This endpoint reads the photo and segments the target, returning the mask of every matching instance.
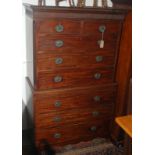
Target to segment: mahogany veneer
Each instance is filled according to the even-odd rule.
[[[27,44],[28,74],[27,81],[32,93],[32,101],[30,112],[34,128],[36,145],[39,147],[42,140],[46,140],[51,146],[56,146],[79,142],[83,140],[89,140],[98,137],[110,137],[112,124],[114,117],[115,106],[117,91],[117,84],[115,81],[115,76],[117,68],[117,61],[119,57],[119,49],[122,30],[124,20],[130,8],[119,6],[115,6],[112,8],[101,9],[89,8],[70,8],[52,7],[48,6],[44,7],[29,5],[25,4],[26,11],[27,35]],[[100,41],[102,38],[102,32],[105,45],[102,49],[99,45]]]

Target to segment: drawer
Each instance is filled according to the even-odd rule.
[[[42,71],[59,69],[84,68],[84,69],[91,68],[95,69],[96,68],[110,66],[114,66],[115,62],[115,58],[114,53],[108,52],[104,53],[100,52],[101,53],[91,54],[71,54],[67,55],[63,54],[57,54],[47,53],[37,54],[36,58],[37,64],[37,71]]]
[[[36,48],[37,52],[46,51],[67,51],[67,50],[70,51],[76,50],[76,51],[80,50],[84,51],[87,50],[91,51],[98,50],[102,50],[100,51],[106,50],[110,51],[114,49],[116,49],[117,44],[117,40],[118,36],[112,34],[105,37],[104,38],[104,48],[100,48],[99,43],[99,42],[101,39],[101,35],[91,36],[92,35],[78,36],[79,37],[73,36],[69,36],[51,35],[47,35],[40,37],[36,40]]]
[[[114,78],[114,70],[113,68],[109,68],[107,69],[96,69],[92,70],[90,69],[84,70],[80,69],[80,70],[75,69],[69,70],[56,70],[52,72],[39,72],[38,74],[37,89],[43,90],[48,89],[58,88],[73,87],[85,86],[98,85],[106,83],[112,83]]]
[[[73,20],[61,19],[62,20],[52,19],[54,20],[49,20],[37,21],[36,24],[36,28],[39,36],[41,33],[56,34],[80,34],[81,21],[79,20],[75,20],[71,19]]]
[[[54,90],[42,92],[38,94],[35,94],[34,103],[35,101],[34,107],[35,105],[35,111],[44,112],[59,111],[77,108],[84,108],[89,107],[93,108],[96,107],[100,105],[103,107],[107,105],[108,104],[115,103],[116,85],[117,84],[112,84],[110,85],[98,86],[92,87],[94,86],[88,87],[83,87],[68,89],[64,89]]]
[[[87,20],[85,21],[84,22],[83,29],[83,33],[86,34],[91,34],[96,35],[94,34],[100,35],[98,34],[104,33],[103,37],[105,37],[105,38],[109,36],[110,35],[116,35],[118,36],[121,32],[122,27],[122,23],[121,21],[109,20]]]
[[[94,138],[101,137],[108,138],[110,134],[110,130],[111,120],[107,120],[109,119],[105,120],[99,120],[94,122],[90,121],[86,122],[88,123],[80,124],[68,124],[54,128],[44,129],[36,129],[35,135],[36,145],[38,146],[42,140],[46,141],[46,142],[51,144],[55,146],[57,145],[61,145],[72,144],[77,143],[82,141],[86,141],[90,140]]]
[[[83,123],[87,123],[88,119],[90,121],[95,121],[99,119],[101,120],[102,119],[112,118],[114,110],[114,105],[112,102],[111,104],[105,105],[99,105],[95,107],[91,108],[90,107],[84,108],[80,108],[61,111],[56,111],[48,110],[48,112],[44,112],[39,110],[36,110],[35,117],[35,127],[40,128],[52,128],[61,125],[67,124]]]

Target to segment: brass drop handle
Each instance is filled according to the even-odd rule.
[[[103,56],[96,56],[96,62],[102,62],[103,60]]]
[[[59,133],[55,133],[54,136],[55,139],[57,139],[61,138],[61,134]]]
[[[100,27],[99,25],[99,31],[102,33],[104,33],[106,29],[106,26],[105,25],[101,25]]]
[[[63,32],[64,28],[63,25],[59,25],[61,24],[55,26],[55,31],[61,33],[59,32]]]
[[[55,76],[54,78],[54,82],[57,83],[62,82],[63,78],[60,76]]]
[[[95,102],[100,102],[101,101],[101,97],[99,96],[95,96],[94,99]]]
[[[101,78],[101,73],[95,73],[94,76],[95,79],[98,80]]]
[[[56,122],[61,122],[61,117],[57,116],[58,117],[54,117],[53,121]]]
[[[97,130],[97,127],[95,126],[93,126],[89,129],[94,132],[95,131]]]
[[[57,64],[58,65],[63,63],[63,59],[61,58],[56,58],[55,60],[55,64]]]
[[[95,112],[92,112],[93,117],[95,117],[99,116],[100,113],[97,111],[93,111]]]
[[[54,103],[55,107],[61,107],[61,104],[63,104],[59,101],[57,101]]]
[[[61,40],[56,40],[55,42],[55,46],[59,48],[63,46],[64,44],[65,43]]]

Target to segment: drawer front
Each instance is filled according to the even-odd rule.
[[[79,37],[71,36],[64,36],[56,35],[58,36],[50,35],[46,35],[38,38],[38,39],[36,42],[36,48],[37,52],[48,51],[68,51],[72,50],[70,51],[77,50],[75,51],[81,50],[85,51],[86,50],[92,51],[96,50],[100,50],[102,51],[104,50],[113,51],[113,49],[115,49],[117,45],[117,40],[118,36],[116,35],[109,35],[105,37],[104,38],[104,47],[102,48],[100,48],[100,44],[99,43],[101,39],[101,34],[94,36],[89,35],[87,36],[77,36]]]
[[[94,122],[90,121],[89,121],[85,124],[72,124],[68,125],[68,124],[54,128],[44,129],[37,129],[35,133],[36,144],[39,145],[42,140],[47,141],[47,142],[52,144],[53,145],[61,145],[77,143],[81,141],[87,141],[97,137],[109,137],[109,135],[110,131],[109,131],[111,120],[99,120]]]
[[[88,107],[83,109],[83,108],[72,109],[63,111],[52,111],[52,110],[48,112],[42,112],[38,110],[35,114],[35,126],[38,128],[52,128],[57,126],[66,124],[71,123],[75,124],[76,123],[81,123],[79,122],[87,123],[88,120],[92,121],[96,121],[99,119],[112,118],[114,110],[113,112],[113,110],[114,104],[112,103],[104,106],[100,105],[96,106],[98,107],[90,108]]]
[[[98,35],[102,33],[104,34],[103,37],[103,38],[105,37],[106,38],[113,35],[114,36],[116,36],[120,34],[122,26],[122,22],[113,20],[87,20],[84,22],[83,29],[83,33],[86,34],[94,34],[92,35],[96,34]]]
[[[80,34],[81,28],[81,21],[79,20],[68,20],[66,19],[62,20],[64,19],[59,20],[53,19],[55,20],[47,20],[39,21],[36,23],[36,27],[38,34],[46,33],[51,34]]]
[[[114,69],[107,68],[109,69],[101,69],[89,70],[91,69],[84,70],[80,69],[80,71],[75,69],[73,70],[61,70],[53,71],[53,73],[49,72],[42,72],[38,73],[38,77],[37,88],[41,90],[45,89],[58,88],[73,87],[84,86],[88,86],[106,83],[111,83],[113,82],[114,74]]]
[[[47,54],[43,53],[41,54],[37,54],[37,71],[53,70],[58,69],[76,68],[85,68],[83,69],[92,68],[96,68],[110,66],[114,66],[115,60],[115,58],[114,53],[109,52],[105,53],[99,52],[101,53],[91,54],[73,54],[68,55],[62,54]]]
[[[92,108],[102,105],[103,107],[107,105],[115,102],[116,87],[116,84],[111,85],[106,87],[104,86],[94,87],[76,88],[72,89],[56,90],[52,90],[48,93],[44,93],[36,95],[35,96],[34,100],[35,104],[34,105],[36,110],[35,111],[47,113],[48,112],[56,111],[60,111],[77,108],[85,108],[90,107]]]

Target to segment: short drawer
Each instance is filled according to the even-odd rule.
[[[92,70],[90,69],[84,70],[80,69],[80,70],[75,69],[67,70],[56,70],[52,72],[39,72],[38,74],[37,89],[43,90],[48,89],[57,88],[74,87],[85,86],[98,85],[106,83],[112,83],[114,78],[114,70],[113,68],[109,68],[107,69],[96,69]]]
[[[80,34],[81,28],[80,30],[81,24],[81,20],[70,20],[64,19],[56,20],[58,19],[54,19],[52,20],[47,20],[37,21],[36,24],[36,28],[39,36],[40,35],[43,33],[54,34]]]
[[[122,27],[122,23],[121,21],[111,20],[85,20],[83,26],[83,33],[88,34],[98,35],[103,33],[103,39],[104,37],[107,38],[110,34],[110,36],[113,35],[119,36],[121,32]]]
[[[37,54],[36,60],[37,62],[37,71],[42,71],[59,69],[84,68],[84,69],[91,68],[95,69],[95,68],[111,66],[111,67],[114,66],[115,62],[115,58],[114,53],[108,52],[99,52],[101,53],[88,54],[90,53],[84,54],[68,54],[70,55],[63,54],[59,54],[47,53]]]
[[[103,107],[112,103],[115,103],[115,97],[117,86],[116,84],[109,84],[111,85],[98,86],[92,87],[94,86],[88,87],[81,87],[77,88],[52,90],[43,92],[40,93],[35,95],[34,102],[35,110],[36,112],[45,113],[55,111],[60,111],[77,108],[85,108],[89,107],[94,108],[99,106]]]
[[[86,141],[90,140],[94,138],[101,137],[108,138],[110,133],[110,130],[111,120],[106,119],[108,120],[100,120],[93,122],[88,121],[87,123],[83,124],[68,124],[54,128],[44,129],[36,129],[35,136],[36,145],[38,146],[42,140],[46,141],[46,142],[55,146],[58,145],[72,144],[77,143],[82,141]]]
[[[83,123],[87,123],[88,119],[90,121],[95,121],[99,119],[101,120],[102,119],[112,118],[113,117],[114,109],[114,104],[112,103],[107,105],[102,106],[102,105],[95,106],[92,108],[89,107],[85,108],[80,108],[61,111],[55,111],[49,110],[48,112],[44,112],[39,110],[36,110],[35,117],[35,127],[40,128],[52,128],[60,125],[69,124],[73,124],[83,122]]]

